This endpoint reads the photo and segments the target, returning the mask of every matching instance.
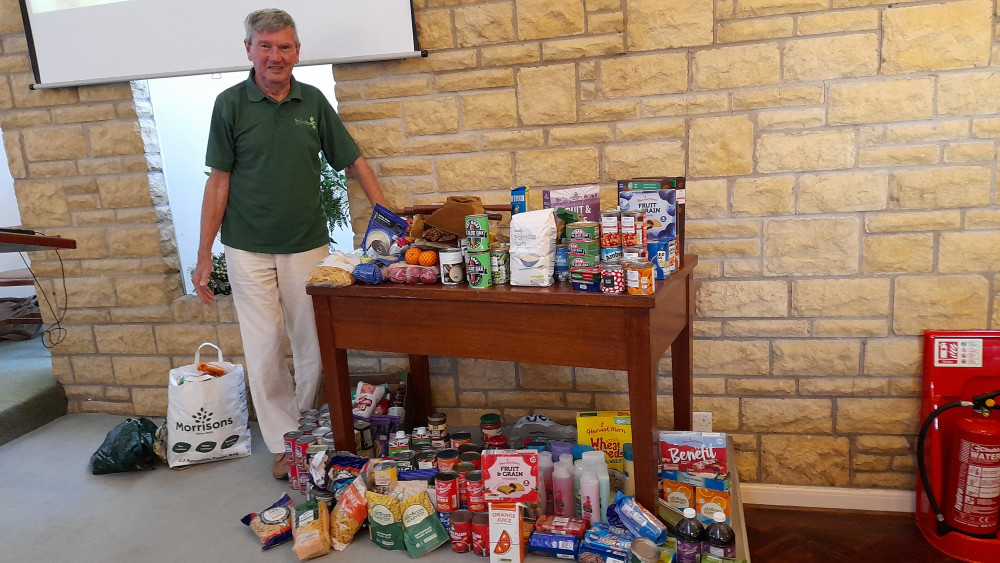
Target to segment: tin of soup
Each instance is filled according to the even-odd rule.
[[[474,252],[470,250],[466,263],[466,270],[469,286],[473,288],[486,288],[492,286],[492,276],[490,258],[490,254],[488,251],[480,252]]]

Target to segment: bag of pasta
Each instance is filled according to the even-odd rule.
[[[331,548],[329,513],[324,501],[310,500],[303,504],[295,507],[293,535],[294,544],[293,549],[299,560],[309,559],[327,554]]]
[[[386,550],[401,550],[405,549],[403,538],[402,520],[399,499],[391,494],[381,494],[367,490],[366,494],[369,528],[369,534],[372,542]]]
[[[261,512],[248,514],[241,519],[242,523],[250,528],[262,542],[262,550],[266,550],[289,540],[292,536],[292,511],[290,507],[292,501],[288,495],[284,494],[279,500]]]
[[[411,558],[416,558],[431,552],[445,543],[449,540],[449,535],[438,516],[427,492],[426,482],[422,480],[416,481],[399,481],[391,493],[400,497],[400,508],[402,519],[404,544]]]
[[[367,508],[365,494],[367,489],[363,473],[355,478],[350,484],[344,487],[330,519],[331,545],[337,551],[343,551],[353,539],[354,535],[367,520]]]

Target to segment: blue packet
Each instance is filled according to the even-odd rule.
[[[558,534],[547,532],[540,532],[536,531],[531,534],[527,548],[528,552],[536,555],[575,560],[580,543],[580,538],[576,536]]]
[[[613,505],[622,524],[634,535],[648,538],[658,545],[662,544],[667,540],[668,529],[651,513],[639,504],[633,497],[625,495],[619,491],[616,495]]]
[[[527,210],[526,203],[528,191],[528,186],[521,186],[511,190],[511,207],[512,205],[511,215],[524,212]]]
[[[262,541],[262,550],[266,550],[292,539],[292,500],[287,494],[283,494],[281,498],[266,509],[258,513],[251,513],[241,518],[241,522],[249,527]]]
[[[376,204],[371,216],[362,244],[362,249],[365,255],[370,258],[376,258],[390,255],[390,250],[397,239],[404,235],[409,227],[408,222],[380,204]]]

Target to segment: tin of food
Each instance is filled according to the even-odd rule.
[[[651,539],[640,536],[633,539],[630,545],[628,553],[627,563],[657,563],[660,558],[660,551],[657,545]]]
[[[492,286],[492,275],[490,257],[489,251],[475,252],[470,250],[466,263],[466,272],[470,288],[486,288]]]
[[[453,249],[444,249],[438,252],[441,271],[442,283],[446,285],[456,285],[465,281],[465,261],[463,253],[461,249],[455,248]]]
[[[510,271],[509,245],[503,244],[490,249],[491,276],[493,285],[503,285],[509,283]]]
[[[372,471],[373,491],[382,494],[387,494],[388,492],[397,481],[398,477],[398,467],[395,461],[381,461],[374,465]]]
[[[472,437],[470,432],[456,432],[451,435],[451,442],[452,448],[457,448],[461,445],[471,443]]]

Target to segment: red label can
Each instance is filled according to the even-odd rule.
[[[459,501],[460,505],[468,505],[468,498],[466,484],[468,474],[476,470],[475,466],[473,464],[466,462],[460,462],[455,467],[455,471],[457,474],[457,485],[459,493]]]
[[[486,511],[488,507],[485,501],[482,473],[479,469],[471,472],[467,474],[465,480],[468,509],[473,512],[481,512]]]
[[[476,555],[484,557],[489,557],[490,553],[489,546],[489,516],[487,512],[480,512],[473,515],[471,526],[471,532],[472,550]]]
[[[309,445],[313,444],[315,441],[315,436],[310,435],[303,435],[295,439],[293,451],[293,458],[294,462],[301,469],[305,467],[306,459],[306,451]]]
[[[294,459],[295,440],[304,434],[300,431],[296,430],[294,431],[287,432],[283,435],[284,445],[284,453]]]
[[[436,474],[435,479],[435,488],[437,511],[449,513],[459,509],[458,475],[453,471],[444,471]]]
[[[466,451],[459,454],[459,462],[464,462],[471,463],[477,470],[481,468],[481,453],[474,451]]]
[[[287,467],[289,479],[289,485],[290,489],[295,490],[299,490],[299,473],[297,465],[290,463]]]
[[[468,510],[458,510],[450,515],[449,522],[451,544],[453,552],[460,553],[465,553],[471,550],[471,544],[472,540],[471,531],[473,514]]]
[[[458,462],[459,454],[458,450],[454,449],[446,449],[439,452],[437,456],[437,466],[440,471],[453,471]]]

